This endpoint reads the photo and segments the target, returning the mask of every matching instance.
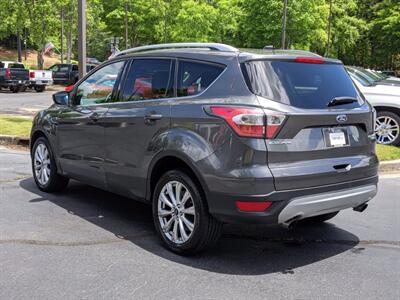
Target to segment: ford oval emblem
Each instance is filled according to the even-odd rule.
[[[348,119],[347,115],[341,114],[343,115],[338,115],[336,118],[337,122],[342,123],[346,122]]]

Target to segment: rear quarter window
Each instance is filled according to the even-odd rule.
[[[242,63],[242,68],[248,87],[254,94],[279,102],[296,107],[308,109],[322,109],[326,108],[329,101],[336,97],[352,97],[360,100],[357,102],[337,106],[334,108],[352,108],[359,107],[363,101],[342,64],[322,64],[302,63],[287,61],[274,61],[260,60]]]
[[[178,76],[177,93],[178,97],[190,96],[199,94],[209,87],[217,78],[221,74],[225,67],[218,65],[200,62],[186,61],[179,61],[178,70]]]

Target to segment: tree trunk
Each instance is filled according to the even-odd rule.
[[[17,35],[17,46],[18,58],[18,62],[22,62],[22,54],[21,39],[20,33],[18,30]]]
[[[44,61],[43,53],[42,49],[40,49],[37,54],[37,61],[38,69],[43,69]]]

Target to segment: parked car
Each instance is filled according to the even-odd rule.
[[[53,84],[52,71],[44,70],[30,70],[29,75],[29,87],[34,89],[37,92],[41,92],[45,91],[46,87],[46,86],[51,85]]]
[[[79,77],[79,69],[77,64],[55,64],[48,69],[52,71],[52,75],[54,83],[57,84],[70,85],[74,84],[78,81]],[[86,68],[88,72],[95,68],[97,66],[93,64],[87,64]]]
[[[358,88],[371,105],[373,105],[377,112],[376,123],[376,138],[378,143],[383,144],[399,146],[400,144],[400,86],[393,86],[377,85],[369,81],[364,78],[353,73],[349,73],[354,82]]]
[[[371,83],[378,85],[393,86],[400,86],[400,81],[383,78],[370,72],[365,69],[358,67],[354,67],[346,66],[346,70],[351,73],[355,74],[360,77],[364,77],[363,78]]]
[[[317,57],[313,54],[298,56],[289,51],[276,55],[267,51],[263,55],[245,52],[224,44],[180,43],[139,47],[125,51],[104,63],[77,83],[70,92],[61,91],[53,95],[54,106],[35,115],[31,136],[31,154],[34,179],[39,189],[46,192],[59,191],[66,187],[70,178],[141,201],[151,204],[156,231],[167,248],[178,253],[196,253],[217,240],[224,223],[280,224],[287,227],[302,219],[317,223],[333,218],[340,210],[350,208],[362,212],[377,192],[378,160],[375,154],[375,142],[373,109],[355,87],[339,60]]]
[[[388,76],[393,77],[398,77],[395,71],[391,70],[384,70],[380,72]]]
[[[22,63],[10,61],[0,61],[0,89],[5,88],[10,89],[14,94],[24,89],[29,83],[29,72]]]

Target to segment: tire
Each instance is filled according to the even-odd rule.
[[[300,224],[319,224],[329,220],[335,217],[339,212],[339,211],[335,212],[334,212],[316,216],[307,218],[304,219],[299,221]]]
[[[400,146],[400,116],[397,114],[390,111],[378,111],[377,115],[375,127],[376,133],[377,143],[389,145]]]
[[[46,87],[44,85],[42,86],[35,86],[34,88],[36,92],[41,93],[39,92],[44,92]]]
[[[11,92],[14,93],[18,93],[19,92],[19,88],[16,86],[11,86],[10,89]]]
[[[62,191],[67,185],[69,181],[69,179],[65,177],[58,174],[54,156],[49,143],[47,139],[43,137],[39,137],[35,142],[32,148],[31,158],[33,176],[36,184],[40,190],[50,193]],[[45,173],[42,178],[41,174]],[[47,180],[46,177],[46,173],[47,175]]]
[[[27,90],[27,86],[21,86],[19,90],[21,92],[25,92]]]
[[[218,240],[222,230],[222,223],[218,221],[208,213],[206,201],[199,188],[188,174],[180,170],[172,170],[164,174],[159,180],[154,191],[152,205],[154,223],[157,232],[167,249],[179,254],[185,255],[198,253]],[[170,192],[175,195],[180,194],[181,201],[175,201],[181,205],[174,206],[172,199],[168,190],[168,184],[171,184]],[[172,206],[167,205],[163,198],[162,193]],[[181,184],[180,193],[176,191],[179,184]],[[159,214],[159,211],[164,213],[169,212],[164,215]],[[191,197],[186,197],[188,192]],[[173,234],[176,227],[176,235]],[[163,231],[163,227],[168,229]]]

